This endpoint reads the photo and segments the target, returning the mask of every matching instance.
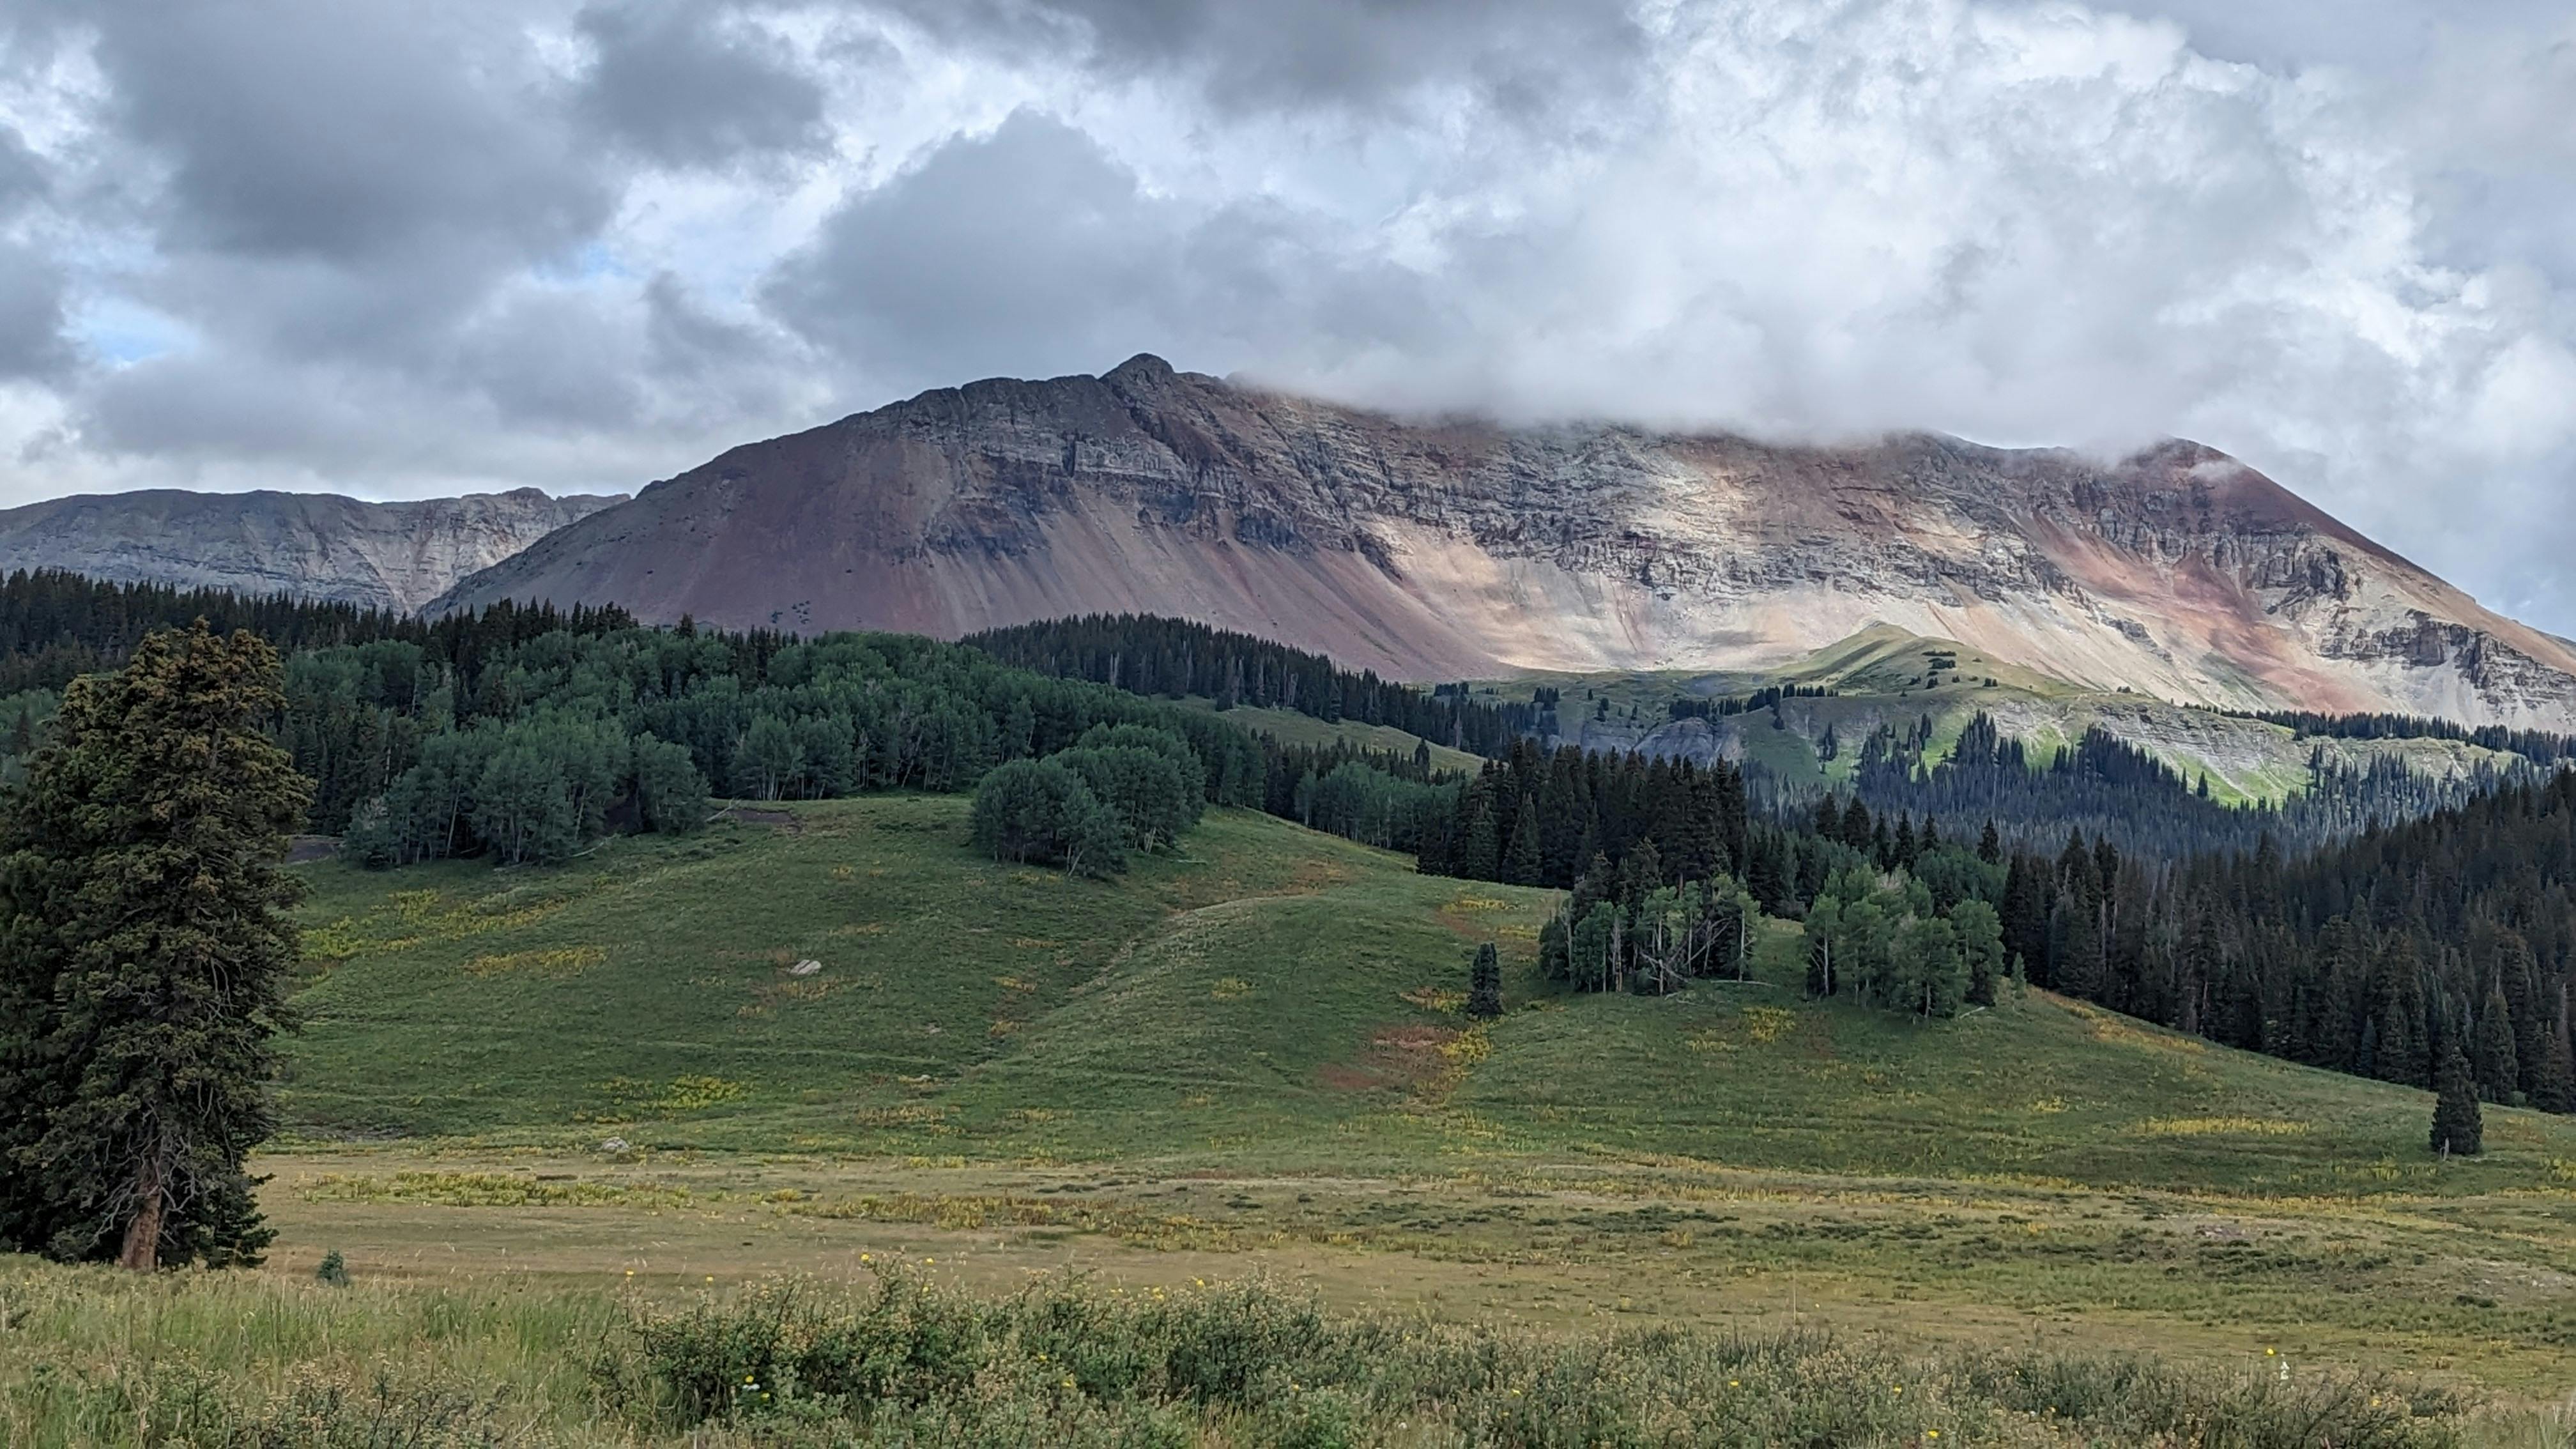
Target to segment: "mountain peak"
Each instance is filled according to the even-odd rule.
[[[1154,386],[1170,383],[1179,375],[1168,361],[1152,353],[1140,352],[1103,374],[1101,380],[1114,385],[1120,384]]]
[[[623,496],[550,496],[532,487],[502,493],[378,503],[331,493],[263,491],[212,493],[167,489],[56,498],[0,512],[0,570],[59,568],[111,581],[221,588],[252,595],[278,594],[411,613],[469,574],[489,567],[566,524],[623,501]]]
[[[1796,659],[1877,621],[2080,684],[2226,706],[2382,709],[2560,729],[2576,722],[2576,649],[2499,617],[2225,454],[2176,438],[2114,463],[2062,449],[2002,450],[1914,434],[1843,448],[1601,426],[1518,429],[1473,420],[1426,424],[1182,373],[1142,353],[1095,379],[981,383],[862,415],[832,428],[745,446],[561,532],[457,588],[441,607],[527,597],[624,605],[640,616],[799,630],[870,626],[946,637],[1053,616],[1128,612],[1179,615],[1297,645],[1401,679],[1485,677],[1516,670],[1745,669]]]

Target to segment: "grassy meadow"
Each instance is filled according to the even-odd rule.
[[[892,1264],[996,1344],[967,1429],[863,1425],[886,1442],[1660,1443],[1653,1425],[1723,1420],[1768,1443],[1795,1398],[1844,1411],[1842,1386],[1897,1374],[1926,1415],[1835,1419],[1807,1443],[2300,1443],[2280,1398],[2206,1417],[2224,1394],[2337,1394],[2410,1412],[2334,1443],[2564,1444],[2576,1378],[2576,1123],[2490,1107],[2484,1158],[2438,1163],[2423,1150],[2430,1096],[2220,1049],[2034,991],[1954,1021],[1927,1024],[1800,996],[1793,931],[1776,931],[1730,980],[1659,999],[1554,994],[1533,967],[1550,893],[1416,876],[1404,860],[1244,811],[1214,811],[1180,848],[1105,884],[975,857],[961,797],[881,797],[748,809],[692,838],[614,838],[564,868],[498,871],[464,862],[385,873],[308,865],[306,1020],[280,1093],[291,1133],[260,1159],[278,1244],[267,1271],[148,1284],[22,1262],[0,1272],[0,1438],[40,1444],[86,1412],[134,1423],[136,1399],[200,1373],[243,1424],[335,1391],[434,1418],[575,1442],[723,1442],[749,1422],[682,1423],[643,1326],[691,1313],[721,1327],[796,1281],[854,1315]],[[1266,1402],[1154,1392],[1027,1398],[1034,1330],[1002,1323],[1035,1284],[1112,1305],[1216,1295],[1251,1315],[1321,1315],[1298,1353],[1384,1334],[1511,1370],[1447,1397],[1413,1358],[1331,1371],[1337,1429],[1270,1418]],[[1499,1430],[1488,1400],[1590,1353],[1598,1384],[1760,1359],[1765,1408],[1601,1388],[1599,1432]],[[2092,1418],[2026,1390],[2069,1351],[2165,1419]],[[1490,940],[1506,961],[1506,1015],[1479,1026],[1461,1015],[1469,953]],[[355,1286],[312,1280],[337,1251]]]

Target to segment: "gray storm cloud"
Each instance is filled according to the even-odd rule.
[[[183,7],[30,3],[0,29],[0,480],[0,498],[145,484],[329,486],[379,496],[479,487],[629,488],[743,440],[978,375],[1098,370],[1137,350],[1391,408],[1598,416],[1820,437],[1927,426],[1998,442],[2119,446],[2174,432],[2230,449],[2501,607],[2576,633],[2576,509],[2576,146],[2562,119],[2576,76],[2576,21],[2525,0],[2478,9],[2178,0],[2133,11],[1922,0],[1438,4],[1417,0],[886,0],[879,6],[473,0],[456,7],[358,7],[280,0]]]

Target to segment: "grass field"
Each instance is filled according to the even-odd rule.
[[[2314,1442],[2242,1426],[2318,1394],[2365,1418],[2397,1402],[2463,1410],[2346,1443],[2564,1445],[2576,1392],[2576,1123],[2491,1107],[2485,1158],[2439,1163],[2423,1151],[2428,1096],[2220,1049],[2035,992],[1952,1022],[1923,1023],[1800,998],[1789,927],[1765,937],[1743,981],[1711,981],[1667,999],[1557,995],[1533,974],[1548,893],[1415,876],[1403,860],[1243,811],[1214,811],[1178,852],[1103,884],[974,857],[959,797],[884,797],[763,809],[690,838],[617,838],[561,869],[306,867],[308,972],[282,1096],[291,1134],[259,1160],[278,1243],[267,1271],[136,1284],[106,1273],[0,1261],[0,1439],[31,1444],[220,1443],[832,1443],[635,1418],[591,1371],[631,1348],[637,1316],[762,1302],[789,1276],[836,1295],[890,1265],[976,1303],[1067,1280],[1137,1303],[1255,1277],[1366,1339],[1370,1321],[1533,1365],[1633,1342],[1638,1374],[1765,1344],[1777,1397],[1723,1408],[1738,1442],[1763,1443],[1795,1402],[1841,1415],[1853,1375],[1910,1377],[1927,1417],[1851,1419],[1843,1443],[1944,1443]],[[2136,1373],[2096,1356],[2059,1379],[2118,1385],[2124,1410],[2237,1402],[2234,1434],[2024,1414],[1978,1365],[2067,1352],[2152,1355]],[[986,1408],[1038,1415],[1016,1431],[954,1429],[947,1442],[1300,1442],[1262,1409],[1147,1405],[1183,1438],[1109,1434],[1078,1403],[1004,1398]],[[1379,1377],[1349,1380],[1354,1429],[1314,1443],[1471,1443],[1483,1399],[1432,1396]],[[1490,940],[1506,960],[1507,1014],[1478,1026],[1459,1013],[1469,953]],[[340,1253],[354,1288],[314,1285],[323,1254]],[[1663,1325],[1705,1336],[1674,1345],[1616,1336]]]
[[[2433,1384],[2267,1359],[2222,1369],[2048,1344],[1919,1350],[1808,1325],[1779,1330],[1573,1328],[1338,1308],[1274,1282],[1198,1282],[1136,1290],[1077,1275],[1039,1274],[997,1294],[942,1281],[923,1265],[875,1262],[854,1281],[789,1280],[671,1293],[633,1285],[297,1283],[269,1275],[132,1275],[0,1262],[0,1439],[19,1449],[151,1445],[461,1449],[546,1445],[786,1446],[1354,1445],[1777,1446],[2232,1446],[2236,1449],[2498,1449],[2561,1442],[2564,1413],[2474,1404]]]
[[[1708,982],[1668,999],[1552,995],[1533,976],[1547,893],[1415,876],[1400,859],[1245,812],[1215,811],[1178,853],[1104,884],[974,858],[961,798],[886,797],[798,806],[689,839],[621,838],[562,870],[497,872],[465,863],[379,875],[318,863],[305,916],[316,964],[283,1098],[296,1135],[264,1161],[284,1274],[335,1248],[374,1280],[591,1286],[738,1286],[778,1272],[856,1273],[863,1253],[926,1259],[963,1286],[999,1290],[1033,1270],[1083,1269],[1144,1290],[1260,1270],[1340,1305],[1565,1326],[1674,1320],[1773,1331],[1818,1324],[1922,1346],[2075,1341],[2237,1367],[2261,1359],[2414,1372],[2532,1406],[2576,1389],[2576,1123],[2490,1108],[2486,1158],[2440,1164],[2423,1151],[2429,1096],[2213,1047],[2036,992],[1953,1022],[1927,1023],[1800,999],[1787,930],[1767,938],[1745,982]],[[1469,952],[1486,940],[1503,950],[1510,1011],[1481,1027],[1458,1014]]]

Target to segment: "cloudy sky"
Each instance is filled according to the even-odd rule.
[[[2576,217],[2576,14],[2561,0],[2168,0],[2131,9],[1932,0],[1483,0],[885,0],[877,5],[525,0],[0,0],[0,502],[131,486],[331,488],[381,498],[514,486],[625,490],[741,442],[977,376],[1101,371],[1135,351],[1387,407],[1721,426],[1805,438],[1924,426],[2002,444],[2127,445],[2177,433],[2225,447],[2499,607],[2576,634]]]

